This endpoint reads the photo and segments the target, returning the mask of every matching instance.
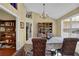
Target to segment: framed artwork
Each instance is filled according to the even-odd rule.
[[[28,18],[32,18],[32,12],[27,12],[26,17]]]
[[[20,22],[20,28],[23,29],[24,29],[24,22]]]
[[[17,9],[17,3],[9,3],[16,9]]]

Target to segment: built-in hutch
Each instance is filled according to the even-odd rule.
[[[52,34],[52,23],[38,23],[38,32],[37,36],[39,37],[43,37],[47,38],[48,37],[48,33]]]
[[[16,33],[15,35],[16,31],[15,28],[16,28],[15,24],[16,26],[15,22],[16,24],[15,20],[0,20],[0,48],[16,48]]]

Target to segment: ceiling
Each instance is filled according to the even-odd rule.
[[[46,3],[45,6],[45,13],[49,15],[47,16],[54,18],[52,19],[57,19],[61,17],[71,11],[77,8],[78,6],[79,8],[79,4],[77,3]],[[25,4],[27,11],[30,11],[35,12],[41,14],[42,14],[43,10],[43,4],[41,3],[25,3]]]

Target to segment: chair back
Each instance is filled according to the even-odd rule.
[[[33,47],[33,55],[36,56],[44,56],[45,54],[46,42],[47,40],[46,39],[38,38],[34,38],[32,39]]]
[[[77,38],[64,38],[63,45],[61,51],[62,55],[74,55],[77,42]]]

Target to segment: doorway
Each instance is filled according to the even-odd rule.
[[[13,54],[16,50],[16,17],[14,16],[2,9],[0,9],[0,56],[9,56]]]

